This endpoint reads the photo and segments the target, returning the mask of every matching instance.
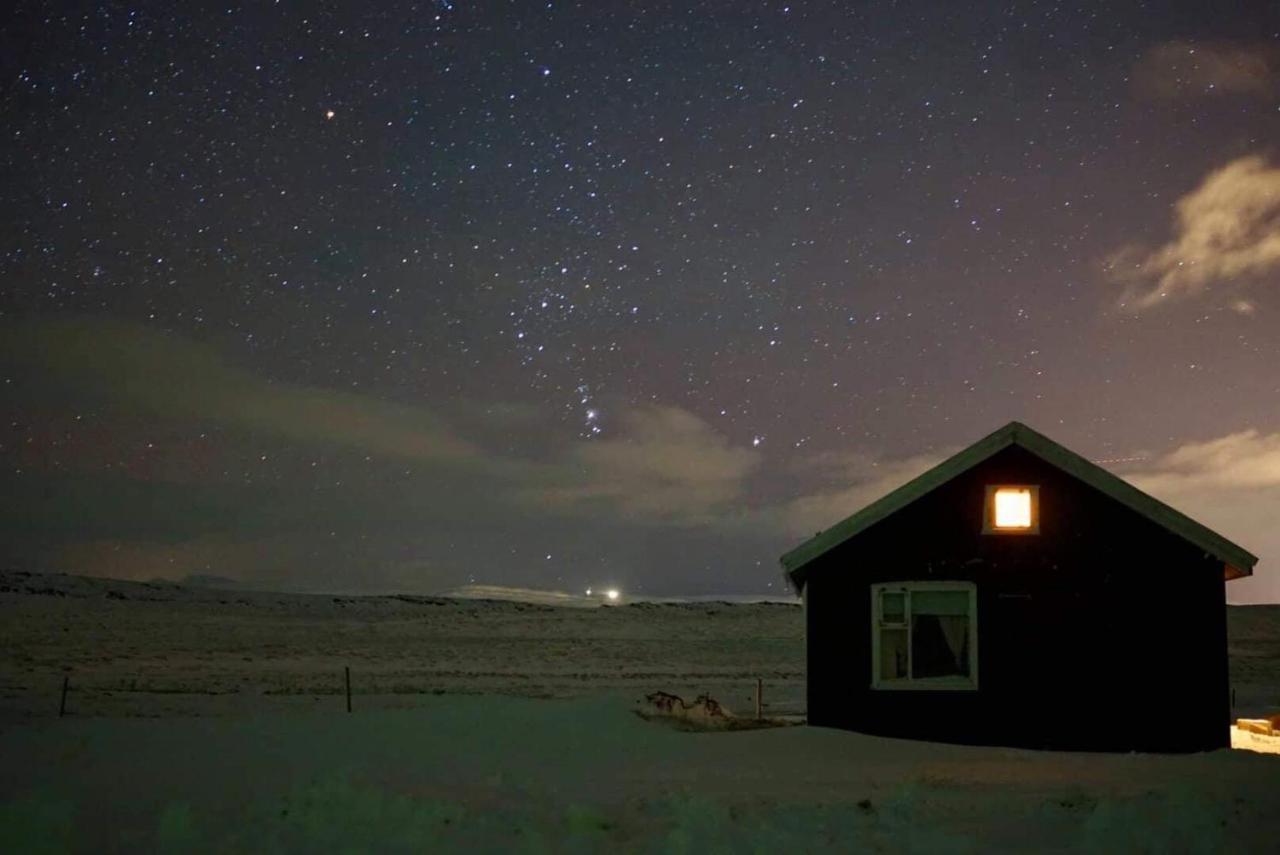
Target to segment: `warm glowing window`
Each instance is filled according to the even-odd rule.
[[[872,688],[918,690],[977,689],[976,588],[973,583],[928,581],[872,585]]]
[[[994,485],[987,487],[985,504],[983,533],[1039,533],[1039,503],[1038,487],[1033,485]]]
[[[1030,490],[1025,488],[1000,488],[995,491],[994,498],[995,528],[1029,528],[1032,523]]]

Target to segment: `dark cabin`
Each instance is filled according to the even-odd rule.
[[[925,740],[1075,750],[1189,752],[1228,746],[1230,719],[1225,582],[1251,574],[1257,557],[1021,423],[1012,422],[781,557],[789,580],[803,596],[806,626],[808,722],[813,725]]]

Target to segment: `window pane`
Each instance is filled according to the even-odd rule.
[[[996,490],[994,498],[995,526],[999,528],[1030,528],[1032,524],[1032,513],[1031,490],[1023,488],[1001,488]]]
[[[880,631],[880,666],[879,675],[882,680],[906,678],[908,674],[908,635],[906,629],[885,629]]]
[[[905,603],[905,594],[901,592],[881,592],[881,615],[883,623],[898,624],[904,624],[906,608]]]
[[[916,679],[929,677],[952,676],[969,676],[969,651],[968,647],[969,621],[967,614],[957,614],[921,613],[915,600],[921,594],[914,594],[913,599],[913,611],[911,624],[912,666],[911,676]]]
[[[968,591],[961,590],[941,591],[920,590],[912,592],[912,615],[924,614],[935,615],[958,615],[963,616],[968,614],[970,597]]]

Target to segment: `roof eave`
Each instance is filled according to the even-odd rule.
[[[1241,578],[1246,578],[1252,576],[1252,566],[1246,567],[1239,567],[1229,563],[1224,563],[1224,576],[1226,581],[1230,581]]]

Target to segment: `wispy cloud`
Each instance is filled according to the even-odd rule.
[[[1280,71],[1276,48],[1265,44],[1218,42],[1170,41],[1155,45],[1143,54],[1134,66],[1132,80],[1135,90],[1142,96],[1164,100],[1180,99],[1220,94],[1238,94],[1264,96],[1276,92]]]
[[[1280,433],[1264,434],[1256,430],[1247,430],[1207,441],[1186,444],[1154,460],[1149,466],[1134,472],[1132,476],[1144,489],[1164,493],[1190,494],[1223,489],[1242,490],[1280,488]]]
[[[562,468],[569,481],[527,492],[528,498],[539,505],[578,512],[612,512],[637,522],[662,522],[683,525],[700,525],[737,512],[748,480],[762,462],[759,454],[750,449],[734,446],[707,423],[684,409],[667,406],[638,408],[622,414],[618,436],[575,446]]]
[[[1231,583],[1227,591],[1233,600],[1280,601],[1276,564],[1280,559],[1280,434],[1247,430],[1200,442],[1188,443],[1122,474],[1131,483],[1243,546],[1261,558],[1254,578]]]
[[[818,474],[831,485],[795,499],[785,504],[774,513],[779,525],[789,534],[795,536],[811,535],[834,524],[926,471],[949,456],[949,452],[924,454],[897,459],[879,459],[867,454],[819,455],[805,462],[802,467]]]
[[[361,566],[361,583],[405,586],[454,584],[475,555],[515,530],[581,531],[585,520],[607,548],[619,538],[645,538],[653,525],[702,530],[708,538],[745,530],[766,540],[807,537],[882,496],[947,457],[947,450],[896,459],[857,454],[817,455],[793,469],[794,483],[811,485],[806,495],[776,504],[754,503],[751,492],[764,461],[761,450],[738,445],[688,410],[666,406],[639,407],[613,414],[614,435],[588,442],[537,442],[537,456],[521,457],[472,441],[489,418],[504,423],[513,416],[509,407],[472,402],[465,429],[428,408],[397,405],[366,395],[268,381],[195,342],[109,322],[8,326],[0,337],[0,352],[14,369],[13,396],[49,395],[48,403],[93,400],[145,420],[207,423],[274,439],[277,448],[317,443],[416,464],[390,491],[384,478],[349,468],[341,490],[314,491],[311,480],[278,484],[140,482],[119,471],[108,476],[72,472],[24,474],[7,488],[8,554],[37,559],[40,550],[55,549],[58,568],[144,577],[200,572],[286,581],[293,587],[350,580],[350,567]],[[1280,587],[1268,581],[1265,568],[1280,552],[1280,433],[1246,431],[1183,446],[1123,474],[1133,482],[1262,556],[1264,571],[1257,580],[1233,583],[1233,597],[1280,599]],[[517,410],[525,429],[538,422],[537,414]]]
[[[343,447],[379,457],[450,468],[469,481],[482,483],[491,501],[509,501],[526,512],[546,515],[585,511],[627,519],[692,525],[728,512],[743,495],[747,478],[759,467],[759,453],[734,446],[707,423],[684,409],[667,406],[638,407],[615,414],[616,436],[586,442],[547,444],[534,459],[496,452],[464,437],[453,421],[427,407],[396,404],[371,395],[272,381],[239,367],[206,344],[128,324],[95,319],[72,322],[34,322],[5,329],[1,349],[11,362],[20,366],[33,395],[46,388],[58,396],[89,398],[154,419],[185,420],[237,429],[281,443]],[[514,420],[528,426],[532,418],[527,407],[497,403],[482,408],[472,401],[466,414],[467,436],[490,434]]]
[[[1108,261],[1107,268],[1114,281],[1124,286],[1121,304],[1135,311],[1202,293],[1212,286],[1251,283],[1280,268],[1280,168],[1271,166],[1263,156],[1244,156],[1209,174],[1201,185],[1175,202],[1174,234],[1168,242],[1154,250],[1134,245],[1123,247]],[[1249,302],[1236,300],[1236,306],[1254,307]]]
[[[72,321],[31,322],[0,327],[0,352],[13,364],[24,367],[23,376],[28,384],[50,387],[57,393],[78,395],[159,418],[199,420],[252,431],[278,439],[353,447],[369,453],[420,461],[456,461],[478,459],[481,451],[449,428],[442,419],[425,407],[398,405],[369,396],[296,384],[274,382],[235,365],[213,348],[175,335],[169,335],[136,325],[98,319]]]

